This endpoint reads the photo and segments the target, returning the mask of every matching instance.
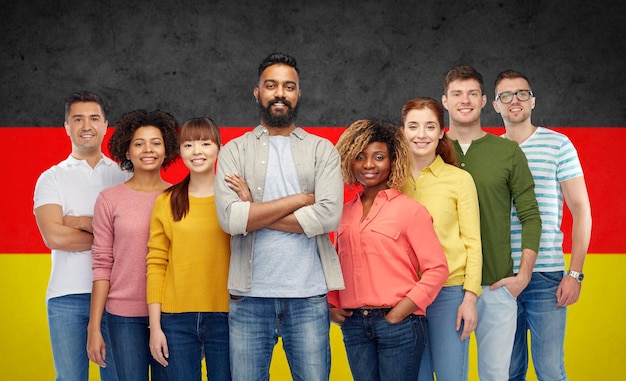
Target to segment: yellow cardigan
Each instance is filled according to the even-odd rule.
[[[157,199],[153,209],[150,226],[150,237],[148,242],[147,269],[147,303],[161,303],[161,311],[168,313],[193,312],[228,312],[228,296],[227,283],[230,255],[230,237],[219,226],[213,197],[199,198],[189,196],[190,208],[188,214],[180,221],[174,222],[170,205],[170,195],[163,193]]]

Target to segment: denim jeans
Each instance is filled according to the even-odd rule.
[[[229,327],[232,380],[237,381],[254,381],[269,380],[269,369],[274,347],[277,343],[278,337],[282,337],[283,345],[294,381],[328,381],[330,373],[330,320],[326,294],[307,298],[283,298],[231,297],[229,304]]]
[[[400,381],[414,381],[419,372],[422,354],[426,344],[427,324],[425,317],[411,314],[400,323],[392,324],[385,319],[385,315],[391,309],[354,309],[352,316],[346,318],[341,327],[350,368],[355,381],[385,381],[389,380]]]
[[[530,330],[531,336],[531,352],[536,375],[539,381],[562,381],[567,380],[564,368],[564,353],[563,348],[565,335],[566,317],[566,307],[557,307],[556,291],[564,275],[563,271],[555,272],[534,272],[529,284],[518,297],[517,329],[510,368],[510,381],[525,380],[528,366],[528,354],[527,331]]]
[[[149,341],[150,335],[148,323],[148,317],[127,317],[115,315],[106,312],[107,323],[109,327],[109,333],[114,354],[116,352],[116,364],[117,374],[120,381],[134,381],[149,380],[148,375],[151,374],[151,381],[167,381],[166,369],[152,358],[149,348]]]
[[[89,361],[86,350],[87,342],[87,330],[90,314],[91,293],[75,294],[52,298],[47,301],[48,322],[50,334],[54,366],[56,374],[55,381],[87,381],[89,377]],[[101,329],[107,350],[106,355],[107,368],[100,368],[100,377],[102,381],[117,381],[114,358],[110,343],[105,316],[103,317]]]
[[[456,286],[443,287],[436,298],[426,311],[426,316],[428,323],[428,343],[422,359],[418,381],[434,381],[433,370],[437,376],[437,381],[468,381],[468,367],[469,339],[459,340],[463,329],[462,323],[460,330],[456,331],[456,317],[459,305],[463,302],[465,292],[462,285]]]
[[[168,363],[166,369],[169,381],[200,381],[202,377],[202,358],[206,357],[207,378],[212,381],[230,381],[229,339],[228,322],[228,313],[215,312],[213,313],[195,312],[185,313],[161,313],[161,325],[166,338],[169,352]]]
[[[492,291],[487,286],[483,286],[483,293],[478,299],[476,304],[478,317],[478,322],[475,334],[477,342],[478,356],[478,373],[481,381],[500,381],[508,379],[511,357],[517,322],[517,301],[504,286]]]

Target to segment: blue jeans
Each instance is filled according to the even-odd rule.
[[[528,366],[528,354],[527,331],[530,330],[531,336],[531,350],[534,367],[538,380],[543,381],[562,381],[567,380],[564,368],[564,353],[563,348],[565,335],[566,317],[566,307],[557,307],[556,291],[564,275],[563,271],[555,272],[533,272],[530,283],[518,297],[517,329],[510,368],[510,381],[525,380]]]
[[[400,381],[414,381],[419,371],[422,354],[425,347],[428,327],[425,317],[411,314],[400,323],[392,324],[385,319],[385,315],[391,309],[354,309],[352,316],[348,317],[341,326],[348,360],[353,377],[355,381],[385,381],[389,380]]]
[[[168,363],[166,370],[170,381],[200,381],[202,377],[202,358],[206,357],[207,378],[212,381],[227,381],[231,380],[230,371],[229,348],[228,313],[214,312],[215,313],[190,312],[186,313],[161,313],[161,326],[166,337],[169,352]]]
[[[55,381],[87,381],[89,377],[89,361],[86,350],[87,342],[87,330],[90,314],[91,294],[75,294],[52,298],[47,301],[48,322],[50,334],[54,366],[56,374]],[[103,316],[101,329],[106,347],[106,368],[100,368],[100,377],[102,381],[117,381],[116,371],[105,318]]]
[[[443,287],[436,298],[426,311],[426,316],[428,323],[428,344],[423,354],[418,381],[434,381],[433,370],[437,376],[437,381],[468,381],[468,367],[469,339],[459,340],[463,329],[462,323],[460,330],[456,331],[456,319],[458,308],[464,298],[465,292],[462,285],[456,286]]]
[[[476,306],[478,317],[478,322],[475,334],[478,352],[478,373],[481,381],[500,381],[508,379],[511,356],[517,324],[517,301],[504,286],[492,291],[487,286],[483,286],[483,294],[478,298]]]
[[[149,348],[149,341],[150,335],[148,323],[148,317],[127,317],[115,315],[106,312],[107,323],[109,327],[109,333],[114,353],[117,353],[116,360],[116,364],[117,374],[120,381],[134,381],[149,380],[148,376],[151,372],[151,381],[167,381],[166,369],[152,358]]]
[[[275,298],[239,297],[231,296],[229,303],[229,321],[231,372],[234,381],[254,381],[269,380],[269,369],[274,347],[277,343],[278,337],[282,336],[283,345],[294,381],[328,381],[330,373],[330,320],[326,294],[307,298]]]

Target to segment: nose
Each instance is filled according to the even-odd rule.
[[[200,152],[200,146],[197,144],[193,144],[192,153],[195,154],[199,154]]]
[[[418,138],[422,138],[426,137],[426,129],[423,127],[419,127],[417,130],[417,136]]]
[[[281,98],[284,96],[284,89],[282,85],[278,85],[277,87],[276,85],[275,95],[276,97]]]
[[[366,168],[373,168],[375,166],[374,163],[374,159],[370,157],[367,158],[366,157],[363,163],[363,167]]]

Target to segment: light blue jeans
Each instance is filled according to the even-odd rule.
[[[55,381],[87,381],[89,377],[89,359],[87,353],[87,330],[90,314],[91,293],[84,294],[73,294],[49,299],[47,303],[48,322],[50,334],[54,366],[56,374]],[[113,351],[110,343],[106,317],[103,316],[101,329],[107,350],[106,355],[107,368],[100,368],[100,377],[102,381],[117,381]]]
[[[341,328],[349,364],[354,381],[414,381],[419,371],[422,354],[426,344],[427,324],[425,317],[412,314],[397,324],[390,324],[385,317],[389,309],[354,309],[352,315],[346,318]]]
[[[462,303],[465,293],[462,285],[456,286],[443,287],[436,298],[426,311],[426,318],[428,322],[428,344],[423,356],[418,381],[434,381],[433,370],[437,375],[437,381],[466,381],[468,377],[468,365],[469,339],[459,340],[463,329],[463,324],[458,332],[456,328],[456,317],[459,305]]]
[[[531,352],[536,375],[539,381],[566,381],[567,379],[564,368],[564,353],[563,349],[566,323],[566,307],[557,307],[556,291],[564,275],[563,271],[555,272],[533,272],[530,283],[518,297],[517,329],[510,368],[510,381],[525,381],[528,367],[528,354],[527,331],[530,330],[531,336]]]
[[[282,337],[283,345],[294,381],[328,381],[330,373],[330,341],[329,336],[330,324],[329,311],[326,294],[307,298],[283,298],[231,297],[229,304],[229,325],[231,372],[233,381],[260,381],[269,380],[269,369],[274,347],[277,343],[278,337]]]
[[[478,373],[481,381],[502,381],[508,379],[511,356],[517,324],[517,301],[504,286],[493,291],[489,290],[489,286],[483,286],[483,292],[477,301],[478,322],[475,334],[477,340],[478,358]]]
[[[202,377],[202,358],[206,359],[207,378],[212,381],[230,381],[228,313],[222,312],[187,312],[183,313],[161,313],[161,325],[166,338],[169,351],[168,364],[166,368],[169,381],[200,381]]]
[[[105,312],[111,341],[111,345],[114,353],[117,353],[116,362],[117,374],[120,381],[167,381],[167,375],[164,367],[157,362],[151,355],[149,347],[149,341],[150,335],[148,323],[148,317],[127,317],[115,315]]]

